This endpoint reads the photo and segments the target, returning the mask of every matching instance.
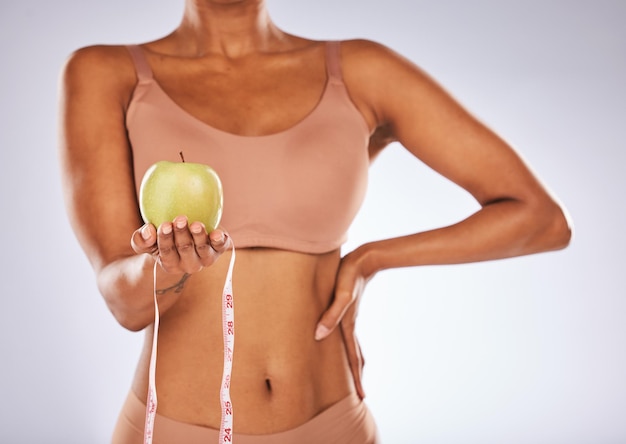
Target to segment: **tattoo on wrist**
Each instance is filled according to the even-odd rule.
[[[179,281],[173,285],[169,287],[161,289],[157,289],[156,292],[157,295],[163,295],[171,291],[175,293],[181,293],[184,287],[186,281],[191,275],[187,273],[185,273]]]

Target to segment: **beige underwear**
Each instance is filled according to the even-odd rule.
[[[355,395],[350,395],[322,412],[304,424],[293,429],[275,434],[257,435],[233,434],[233,443],[240,444],[379,444],[380,440],[374,420],[366,405]],[[156,414],[153,444],[205,444],[218,442],[219,430],[185,423]],[[146,406],[131,390],[122,409],[113,435],[112,444],[142,444]]]

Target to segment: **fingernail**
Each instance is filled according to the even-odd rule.
[[[177,228],[182,229],[187,225],[187,222],[185,218],[180,217],[175,220],[175,224]]]
[[[330,329],[329,329],[325,326],[322,324],[318,324],[315,334],[315,339],[319,341],[323,339],[330,333]]]
[[[223,244],[225,240],[224,233],[220,233],[219,237],[215,239],[213,239],[213,242],[217,244]]]
[[[168,235],[166,234],[170,234],[172,231],[172,224],[170,223],[164,223],[162,226],[162,233]]]
[[[140,232],[142,237],[144,240],[148,240],[150,237],[151,236],[150,231],[148,225],[144,225]]]

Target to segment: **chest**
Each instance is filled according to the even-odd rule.
[[[183,110],[208,125],[229,133],[246,136],[259,136],[276,133],[291,127],[306,117],[318,104],[323,94],[327,80],[324,60],[321,54],[295,57],[275,56],[259,56],[243,61],[231,61],[215,58],[204,59],[184,64],[176,60],[157,61],[153,64],[154,76],[164,93]]]

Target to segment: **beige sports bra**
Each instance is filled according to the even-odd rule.
[[[242,136],[222,131],[199,120],[178,106],[162,89],[154,78],[142,49],[138,46],[127,46],[134,61],[138,80],[127,112],[126,123],[132,150],[137,194],[144,172],[158,160],[180,161],[179,152],[183,146],[187,161],[207,164],[213,168],[221,178],[224,192],[224,207],[221,225],[229,234],[238,248],[255,247],[268,247],[308,253],[324,253],[338,248],[346,241],[348,229],[361,205],[366,191],[369,163],[368,147],[369,131],[366,122],[349,97],[342,79],[340,60],[340,42],[328,42],[326,48],[327,83],[318,104],[305,118],[287,130],[265,136]]]

